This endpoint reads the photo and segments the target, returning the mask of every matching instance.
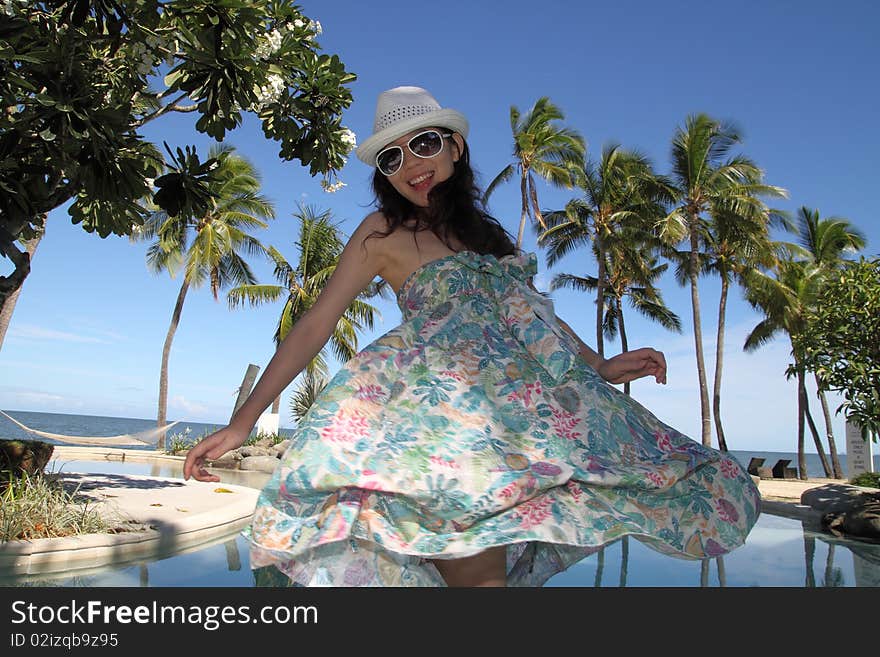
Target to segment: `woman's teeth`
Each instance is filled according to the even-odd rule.
[[[429,172],[408,181],[409,185],[414,187],[430,179],[433,175],[433,173]]]

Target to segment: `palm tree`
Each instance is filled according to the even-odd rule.
[[[156,239],[147,251],[147,264],[156,273],[167,270],[173,277],[182,267],[183,279],[164,344],[161,363],[157,422],[160,427],[166,424],[168,384],[168,364],[172,342],[177,329],[188,290],[208,282],[213,296],[217,301],[220,290],[232,285],[253,284],[256,280],[243,255],[265,255],[266,248],[246,231],[268,227],[264,220],[274,218],[273,204],[260,194],[260,178],[254,166],[246,159],[234,153],[234,147],[220,144],[212,147],[209,157],[218,159],[219,163],[208,186],[212,196],[210,209],[202,216],[170,216],[164,212],[154,212],[137,233],[136,239]],[[165,433],[159,436],[157,449],[164,449]]]
[[[817,267],[826,274],[836,271],[844,264],[846,255],[855,253],[863,248],[866,243],[863,233],[851,225],[848,220],[838,217],[820,218],[819,210],[803,206],[797,211],[796,226],[788,229],[797,236],[797,244],[787,244],[789,250],[799,258]],[[832,427],[831,416],[825,392],[819,384],[818,376],[816,375],[817,392],[823,412],[834,478],[843,478]]]
[[[805,384],[805,369],[801,363],[802,357],[793,340],[803,329],[805,312],[815,302],[822,282],[822,273],[820,269],[782,256],[777,262],[774,277],[757,270],[747,271],[744,276],[746,287],[746,298],[755,309],[761,311],[765,316],[747,336],[744,346],[745,351],[753,351],[770,341],[780,333],[788,334],[792,347],[793,364],[789,367],[788,374],[796,376],[798,395],[798,470],[800,479],[808,479],[804,449],[804,426],[808,401]],[[827,476],[831,475],[818,434],[813,433],[814,441]]]
[[[769,226],[780,224],[787,227],[785,215],[758,205],[747,207],[751,212],[739,216],[729,212],[719,212],[708,225],[702,252],[698,256],[700,272],[704,274],[718,274],[721,283],[718,316],[712,412],[719,449],[728,452],[721,416],[721,393],[727,302],[731,283],[737,282],[744,286],[743,278],[746,273],[756,268],[769,269],[775,264],[775,246],[769,235]],[[675,278],[680,285],[688,284],[689,276],[690,251],[669,251],[668,254],[676,263]]]
[[[603,148],[600,162],[585,161],[582,175],[578,176],[578,185],[584,192],[583,196],[569,202],[563,210],[548,213],[545,230],[538,237],[538,244],[548,246],[547,265],[551,267],[567,254],[580,247],[590,245],[598,267],[597,277],[584,277],[584,284],[579,284],[575,278],[559,277],[562,288],[568,286],[584,290],[596,290],[596,352],[604,357],[604,344],[603,335],[608,334],[605,327],[605,314],[608,298],[606,294],[608,251],[616,245],[627,244],[623,249],[651,241],[650,229],[663,212],[662,203],[667,200],[668,192],[663,180],[655,176],[647,157],[633,150],[624,150],[617,144],[610,144]],[[585,281],[595,281],[592,287]]]
[[[488,186],[483,197],[485,203],[498,185],[511,179],[518,169],[520,176],[521,205],[522,209],[516,247],[521,248],[527,219],[531,217],[545,228],[543,217],[540,211],[533,172],[553,185],[570,189],[576,182],[578,169],[583,160],[586,148],[584,139],[578,132],[557,124],[564,119],[563,112],[546,97],[541,97],[523,118],[515,105],[510,107],[510,123],[514,140],[513,155],[515,162],[504,168]]]
[[[290,409],[291,415],[295,422],[299,422],[309,409],[320,394],[326,385],[325,379],[319,374],[307,371],[298,384],[290,399]]]
[[[690,285],[695,346],[700,394],[702,443],[707,446],[711,445],[711,422],[703,343],[698,278],[700,274],[700,246],[710,242],[708,235],[711,218],[727,213],[734,215],[748,215],[759,214],[766,211],[760,196],[784,196],[786,191],[762,183],[763,173],[752,161],[741,155],[731,155],[732,148],[742,140],[739,132],[730,124],[718,121],[704,114],[688,116],[684,127],[676,130],[672,143],[672,180],[675,188],[676,206],[658,225],[660,234],[670,246],[686,239],[688,246],[687,274]]]
[[[275,264],[274,276],[279,285],[243,284],[229,291],[227,299],[230,308],[236,308],[246,303],[256,306],[286,298],[273,338],[277,348],[293,326],[317,300],[335,269],[344,246],[338,226],[334,224],[329,209],[318,214],[312,206],[300,206],[294,216],[300,223],[299,256],[296,266],[291,265],[273,246],[266,251]],[[377,296],[384,296],[389,288],[383,281],[372,283],[364,292],[354,299],[335,327],[328,341],[338,361],[347,361],[357,353],[357,331],[366,327],[372,330],[377,309],[364,301]],[[322,387],[328,371],[323,348],[305,368],[305,381],[300,387],[291,407],[294,417],[299,417],[300,408],[296,399],[313,399]],[[273,405],[273,412],[277,412],[280,396]]]
[[[606,276],[603,331],[605,336],[611,339],[620,334],[622,352],[628,351],[628,342],[624,317],[623,298],[627,297],[631,306],[643,316],[672,331],[680,333],[682,329],[680,318],[664,304],[660,290],[655,286],[655,282],[668,268],[667,264],[657,264],[657,259],[636,242],[628,243],[623,240],[613,247],[606,255],[606,265],[602,268]],[[599,287],[599,278],[591,276],[579,276],[563,273],[554,276],[551,282],[551,290],[566,288],[584,291],[593,291]],[[624,393],[630,394],[630,383],[624,383]]]

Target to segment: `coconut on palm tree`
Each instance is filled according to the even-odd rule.
[[[726,213],[734,216],[760,214],[767,211],[761,198],[765,196],[786,196],[785,190],[764,184],[762,171],[749,159],[741,155],[732,155],[731,151],[741,140],[741,135],[732,124],[721,122],[703,114],[687,116],[684,127],[677,128],[672,141],[672,168],[671,177],[675,195],[675,207],[658,225],[659,233],[667,244],[674,245],[684,240],[687,245],[687,276],[690,286],[694,336],[700,395],[702,444],[711,446],[711,420],[703,345],[702,326],[698,280],[701,271],[700,256],[702,246],[710,243],[709,230],[712,219]]]
[[[298,258],[295,266],[288,262],[277,249],[271,247],[266,251],[274,263],[274,276],[278,284],[244,284],[231,289],[226,296],[229,306],[234,309],[246,303],[253,306],[285,300],[274,335],[274,340],[277,348],[297,321],[314,305],[335,270],[344,246],[343,237],[329,210],[318,212],[311,206],[300,206],[293,216],[299,221]],[[328,344],[338,361],[345,362],[357,353],[357,332],[365,328],[372,330],[377,309],[365,301],[376,296],[384,296],[390,288],[381,280],[373,283],[355,298],[340,318],[329,339]],[[303,411],[302,400],[312,400],[322,387],[328,371],[324,347],[306,367],[304,378],[292,402],[293,417],[299,417]],[[276,413],[281,399],[276,399],[272,411]]]
[[[218,164],[208,183],[211,198],[208,211],[201,216],[169,215],[165,212],[153,212],[134,237],[143,240],[157,238],[148,248],[147,261],[149,268],[156,273],[167,271],[173,276],[182,270],[183,278],[163,348],[160,375],[157,423],[160,427],[166,425],[168,386],[168,367],[171,347],[180,319],[188,290],[208,283],[216,301],[221,290],[236,285],[257,283],[245,256],[264,255],[267,249],[249,232],[269,226],[264,220],[274,218],[274,208],[271,202],[260,194],[260,177],[254,166],[246,159],[236,154],[233,147],[221,144],[211,148],[209,157],[217,159]],[[159,436],[157,449],[164,449],[165,438],[164,433]]]
[[[510,107],[510,123],[514,141],[513,155],[514,162],[505,167],[487,187],[483,199],[486,203],[497,186],[513,178],[515,173],[519,172],[521,199],[521,218],[516,245],[517,249],[522,247],[525,225],[530,217],[546,228],[539,205],[534,175],[536,174],[552,185],[569,189],[575,185],[586,147],[583,137],[576,131],[559,124],[564,118],[563,112],[546,97],[541,97],[524,117],[515,105]]]

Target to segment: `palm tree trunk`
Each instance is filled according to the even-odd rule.
[[[596,351],[600,357],[604,357],[604,334],[603,330],[604,310],[604,302],[606,269],[605,252],[601,242],[597,236],[598,268],[597,280],[596,319]]]
[[[701,588],[707,588],[709,585],[710,561],[709,559],[701,559],[701,567],[700,584]]]
[[[183,306],[189,285],[188,280],[185,279],[179,292],[163,348],[162,359],[160,374],[157,426],[161,427],[166,424],[167,410],[168,380],[168,364],[172,342],[181,316]],[[156,450],[161,451],[165,449],[165,443],[166,435],[164,431],[159,434]]]
[[[692,217],[690,229],[689,277],[690,281],[695,345],[699,384],[701,412],[701,429],[702,445],[711,447],[711,424],[705,364],[703,352],[703,339],[701,327],[701,318],[698,288],[698,263],[697,259],[698,245],[698,238],[696,230],[697,217]]]
[[[0,349],[1,349],[13,314],[16,303],[21,291],[23,284],[9,295],[2,304],[2,308],[0,308]],[[32,263],[34,254],[37,247],[44,235],[44,231],[40,231],[34,238],[23,243],[30,262]],[[44,217],[44,227],[45,225],[45,215]]]
[[[622,588],[626,588],[626,583],[628,571],[628,563],[629,549],[628,536],[623,536],[621,542],[621,562],[619,586]]]
[[[832,427],[832,422],[830,412],[825,393],[821,388],[818,388],[818,377],[816,377],[818,392],[817,392],[823,412],[833,473],[834,478],[839,479],[843,479],[842,469],[838,455]]]
[[[603,575],[604,569],[604,547],[600,547],[597,556],[597,569],[594,581],[594,587],[601,587],[601,583]]]
[[[519,251],[522,247],[525,226],[529,215],[529,203],[527,187],[528,170],[523,167],[521,181],[521,201],[522,205],[521,218],[517,240],[516,247]]]
[[[716,564],[718,576],[719,586],[722,587],[726,587],[726,572],[723,557],[716,557]]]
[[[815,588],[816,586],[814,571],[815,541],[815,537],[804,535],[805,561],[805,572],[806,576],[805,581],[805,587],[810,588]]]
[[[804,440],[805,422],[804,415],[805,387],[803,383],[804,374],[802,369],[796,364],[797,368],[798,386],[798,426],[797,447],[798,469],[799,478],[802,480],[808,479],[805,457],[804,446]]]
[[[823,586],[828,587],[835,586],[834,579],[834,570],[833,566],[834,560],[834,552],[835,548],[834,544],[828,544],[828,551],[826,557],[826,565]]]
[[[720,414],[722,372],[725,329],[726,306],[729,284],[727,277],[722,272],[717,334],[716,355],[713,398],[713,415],[719,448],[723,453],[728,451]]]
[[[832,478],[832,472],[824,451],[822,443],[814,421],[811,414],[809,406],[809,400],[806,391],[804,387],[804,407],[806,419],[814,440],[818,455],[821,461],[826,478]]]
[[[617,300],[618,314],[618,325],[621,342],[621,352],[624,353],[628,351],[628,341],[623,313],[622,300],[619,296]],[[629,395],[631,389],[629,381],[624,384],[624,393]]]
[[[529,175],[528,180],[528,184],[532,210],[533,215],[540,225],[543,230],[546,230],[546,226],[539,206],[535,184],[533,176]]]

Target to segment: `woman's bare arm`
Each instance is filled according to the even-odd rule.
[[[292,328],[273,356],[250,395],[234,415],[228,425],[199,442],[188,452],[183,469],[184,479],[192,476],[201,481],[219,481],[219,477],[207,471],[207,464],[243,444],[260,415],[293,379],[297,376],[325,345],[340,318],[351,303],[372,281],[385,266],[385,256],[381,240],[371,240],[362,246],[365,238],[375,230],[385,231],[385,220],[375,212],[362,222],[343,250],[336,268],[316,302]]]
[[[363,239],[375,230],[384,230],[384,219],[375,212],[361,223],[344,248],[336,268],[316,302],[294,325],[273,356],[247,400],[238,410],[230,423],[249,433],[260,415],[323,348],[344,312],[355,298],[374,280],[384,263],[380,246],[382,240],[370,240],[362,248]]]

